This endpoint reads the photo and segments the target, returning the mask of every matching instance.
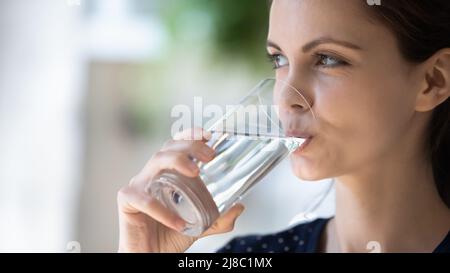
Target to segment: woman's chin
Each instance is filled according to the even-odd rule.
[[[302,180],[311,181],[315,181],[327,178],[329,177],[325,176],[323,172],[321,172],[319,166],[312,161],[305,157],[293,155],[291,155],[290,158],[291,167],[294,175],[298,178]]]

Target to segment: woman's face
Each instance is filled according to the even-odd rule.
[[[307,134],[312,136],[311,142],[302,151],[293,153],[291,157],[294,173],[302,179],[313,180],[340,176],[356,172],[362,168],[381,161],[401,145],[404,138],[411,130],[415,114],[415,102],[419,86],[416,68],[404,60],[397,46],[395,37],[386,27],[370,19],[363,5],[367,5],[366,0],[274,0],[271,9],[267,51],[272,56],[276,72],[276,77],[299,89],[311,105],[316,117],[315,121],[305,109],[301,98],[290,95],[285,96],[286,107],[280,110],[291,120],[290,124],[298,124],[298,134]]]

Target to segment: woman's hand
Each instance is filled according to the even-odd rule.
[[[166,169],[171,169],[189,177],[195,177],[199,175],[199,167],[189,158],[191,157],[203,162],[208,162],[214,158],[214,150],[204,143],[210,137],[209,133],[200,129],[190,129],[179,134],[163,146],[161,150],[154,154],[138,175],[131,179],[128,185],[118,191],[118,208],[120,233],[119,252],[183,252],[188,248],[199,238],[209,235],[227,232],[233,229],[235,220],[242,212],[244,208],[241,204],[237,204],[221,217],[207,230],[199,237],[191,237],[178,233],[186,227],[184,220],[169,210],[156,200],[151,197],[146,191],[148,184],[157,174]],[[202,136],[197,138],[194,136]]]

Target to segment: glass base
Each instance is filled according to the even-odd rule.
[[[201,235],[204,231],[210,227],[219,216],[219,212],[211,196],[203,183],[199,177],[191,178],[183,176],[175,172],[168,171],[163,173],[151,182],[149,189],[150,193],[165,206],[185,220],[187,224],[182,234],[195,237]]]

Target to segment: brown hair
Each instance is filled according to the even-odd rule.
[[[450,48],[450,0],[381,0],[380,5],[368,5],[366,0],[364,4],[371,15],[377,20],[385,25],[393,32],[397,39],[400,50],[406,60],[415,63],[420,63],[428,59],[438,51],[444,48]],[[444,202],[450,207],[450,174],[448,168],[450,160],[450,98],[435,108],[429,126],[429,133],[428,142],[432,167],[436,185],[440,195]]]

